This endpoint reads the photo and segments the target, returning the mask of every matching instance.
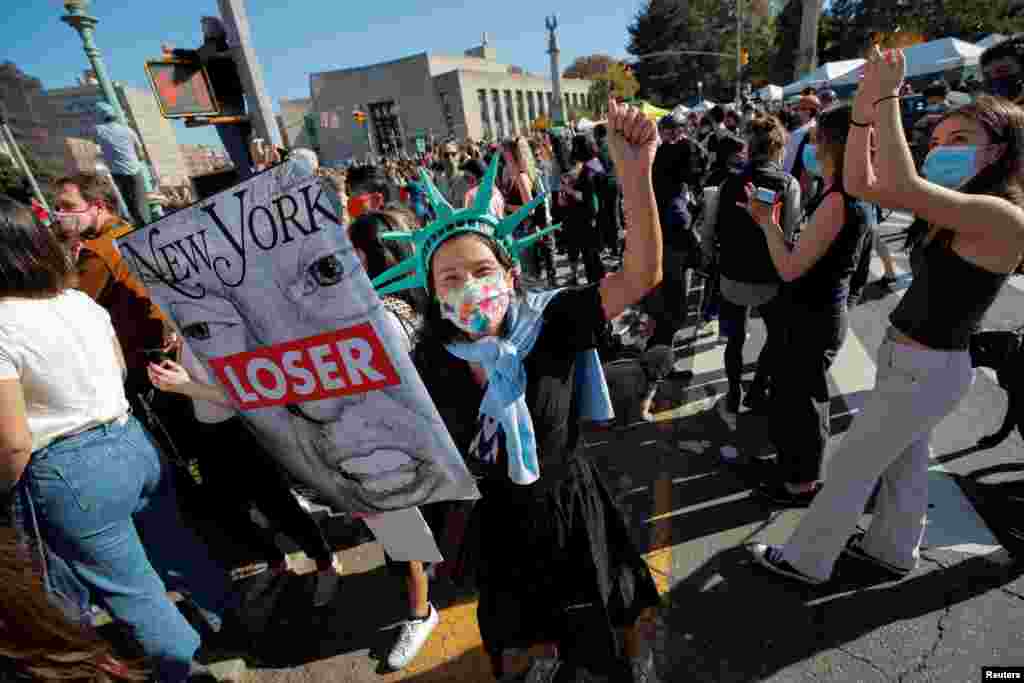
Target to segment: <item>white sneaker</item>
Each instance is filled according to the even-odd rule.
[[[536,658],[531,662],[531,666],[526,675],[523,683],[552,683],[560,667],[561,662],[555,658]]]
[[[421,620],[411,620],[404,623],[401,627],[398,638],[387,658],[386,663],[389,668],[396,671],[405,668],[416,656],[428,639],[430,635],[439,622],[439,616],[432,604],[428,604],[430,612],[428,618]]]
[[[649,653],[647,657],[638,657],[631,660],[632,679],[633,683],[660,683],[660,680],[655,669],[653,659],[653,653]]]

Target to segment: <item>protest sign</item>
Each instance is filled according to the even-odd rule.
[[[336,509],[373,514],[444,500],[477,498],[476,486],[399,339],[397,327],[375,292],[336,214],[336,200],[302,160],[292,160],[126,235],[117,242],[124,259],[149,289],[152,297],[176,324],[189,347],[217,380],[270,452],[297,481],[311,488]],[[240,458],[240,485],[244,485],[244,454],[223,454]]]

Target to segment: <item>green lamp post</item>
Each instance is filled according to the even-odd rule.
[[[76,30],[82,39],[84,51],[90,62],[106,101],[112,107],[119,122],[128,126],[128,122],[114,87],[108,76],[101,54],[94,41],[94,33],[98,20],[86,13],[91,0],[64,0],[63,4],[68,13],[61,17],[62,21]],[[150,221],[162,216],[162,208],[158,203],[150,202],[148,198],[153,192],[153,182],[147,162],[143,160],[142,167],[143,193],[147,200],[147,205]]]

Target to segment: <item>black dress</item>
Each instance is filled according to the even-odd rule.
[[[474,578],[479,590],[478,621],[485,648],[495,662],[504,649],[525,648],[543,642],[558,642],[563,652],[572,648],[581,630],[599,627],[604,653],[619,651],[613,628],[632,625],[643,610],[657,605],[660,599],[651,573],[630,536],[624,519],[592,463],[584,457],[573,378],[577,352],[594,347],[595,338],[606,323],[597,285],[562,291],[546,308],[542,330],[533,350],[524,363],[528,380],[525,398],[534,422],[541,479],[526,487],[510,482],[502,445],[503,431],[481,422],[477,415],[485,390],[475,381],[468,363],[451,355],[441,344],[423,340],[415,352],[417,367],[461,453],[478,478],[482,496],[472,512],[460,555],[461,575]]]

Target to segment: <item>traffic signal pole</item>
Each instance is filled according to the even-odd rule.
[[[108,76],[101,54],[94,41],[94,33],[98,20],[86,13],[90,0],[65,0],[64,5],[68,13],[61,17],[62,21],[76,30],[79,34],[82,41],[84,51],[92,66],[104,98],[114,111],[116,120],[121,124],[130,125],[121,106],[120,100],[114,87]],[[152,221],[162,216],[163,212],[160,203],[148,199],[155,190],[147,158],[140,159],[142,165],[141,174],[144,195],[142,199],[148,210],[148,215],[142,216]],[[144,157],[148,157],[148,150],[144,150]]]
[[[736,0],[737,33],[736,52],[736,62],[737,66],[736,77],[736,91],[735,100],[738,104],[741,100],[743,63],[742,46],[742,0]]]
[[[253,47],[249,22],[244,0],[218,0],[220,14],[227,33],[228,43],[248,100],[248,113],[251,119],[256,137],[261,137],[271,144],[281,147],[281,135],[274,116],[271,101],[267,94],[263,78],[262,70]]]

